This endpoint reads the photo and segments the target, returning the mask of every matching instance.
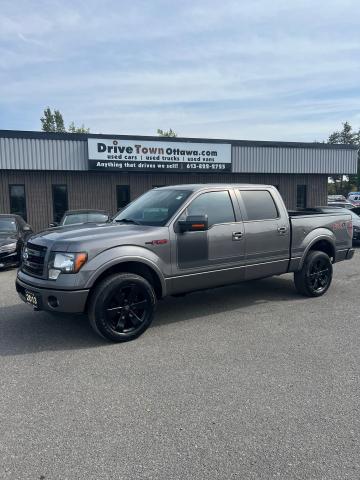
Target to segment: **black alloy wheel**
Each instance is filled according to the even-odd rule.
[[[331,260],[327,254],[323,252],[314,250],[309,252],[300,271],[294,273],[294,280],[296,288],[302,295],[313,297],[317,297],[322,295],[327,291],[331,284],[333,271]]]
[[[148,308],[151,301],[146,291],[134,283],[126,284],[117,291],[111,291],[103,307],[103,313],[106,318],[107,323],[115,332],[124,333],[134,333],[142,326],[148,314]]]
[[[133,274],[123,273],[125,274],[117,274],[107,278],[97,286],[92,295],[89,307],[89,317],[91,325],[96,332],[102,336],[112,341],[119,342],[129,341],[136,338],[144,332],[148,327],[153,319],[156,302],[155,294],[151,285],[147,280],[140,276]]]
[[[309,288],[313,291],[321,294],[322,291],[327,288],[331,277],[331,268],[327,259],[319,258],[313,262],[310,266],[309,271],[306,276]]]

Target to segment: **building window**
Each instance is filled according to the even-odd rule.
[[[10,205],[10,213],[20,215],[27,222],[26,200],[25,189],[25,185],[9,185]]]
[[[297,185],[297,202],[296,204],[297,208],[306,208],[307,206],[307,186],[305,185]]]
[[[128,185],[118,185],[116,186],[117,204],[117,209],[118,211],[125,207],[130,201],[130,186]]]
[[[54,222],[60,222],[60,221],[64,214],[68,209],[68,198],[67,185],[52,185],[53,207],[53,216]]]

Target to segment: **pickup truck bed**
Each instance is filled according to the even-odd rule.
[[[340,261],[346,259],[349,248],[349,239],[352,235],[352,227],[351,218],[348,212],[338,209],[333,212],[329,212],[314,208],[310,209],[297,211],[289,211],[289,219],[291,226],[291,248],[290,257],[292,261],[290,271],[296,271],[301,265],[296,263],[295,259],[304,257],[308,244],[316,238],[324,238],[326,241],[330,232],[333,233],[331,242],[323,245],[324,250],[334,262]],[[344,216],[348,220],[344,221]]]

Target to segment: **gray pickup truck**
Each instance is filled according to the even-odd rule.
[[[295,286],[302,295],[317,297],[327,292],[332,279],[332,263],[353,258],[351,214],[341,209],[328,212],[320,209],[288,212],[277,189],[271,186],[210,184],[170,186],[151,190],[134,201],[121,211],[108,224],[89,224],[51,229],[31,237],[23,249],[21,266],[17,274],[16,287],[21,299],[38,310],[73,313],[87,313],[92,327],[99,335],[116,342],[132,340],[144,332],[152,321],[157,301],[163,297],[260,278],[294,272]]]

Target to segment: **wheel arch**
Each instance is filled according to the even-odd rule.
[[[92,279],[91,285],[89,285],[90,291],[88,299],[91,297],[91,293],[102,280],[116,273],[133,273],[143,277],[153,286],[157,299],[162,298],[165,294],[165,283],[162,276],[155,266],[149,264],[139,259],[132,259],[130,260],[126,260],[120,261],[107,265],[94,277]]]
[[[301,269],[307,256],[310,251],[321,251],[327,254],[334,264],[336,256],[336,249],[334,240],[328,235],[320,235],[322,236],[315,237],[309,244],[305,250],[300,263],[299,268]]]

